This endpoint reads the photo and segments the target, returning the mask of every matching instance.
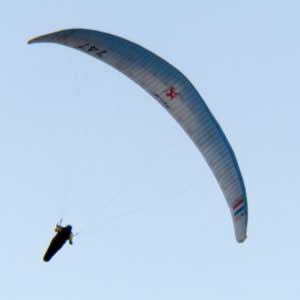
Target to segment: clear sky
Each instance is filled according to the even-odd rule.
[[[1,300],[119,299],[126,300],[204,299],[208,300],[295,299],[300,291],[299,278],[300,228],[299,209],[299,98],[300,43],[299,38],[299,1],[156,1],[6,1],[1,3],[0,136],[0,219],[1,235],[0,258]],[[155,52],[180,69],[195,85],[226,133],[236,153],[247,188],[249,208],[249,222],[248,239],[242,244],[236,243],[229,211],[219,187],[200,153],[175,121],[143,90],[112,68],[75,50],[53,44],[27,45],[27,39],[41,34],[72,27],[81,27],[110,32],[132,40]],[[72,247],[67,244],[50,263],[43,263],[42,257],[53,234],[54,225],[62,216],[79,234]]]

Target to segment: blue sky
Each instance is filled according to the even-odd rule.
[[[299,16],[300,4],[296,1],[186,1],[180,4],[173,1],[158,2],[122,1],[29,1],[23,2],[5,2],[1,8],[1,46],[0,157],[1,200],[0,225],[2,229],[0,297],[4,299],[107,299],[221,299],[294,299],[299,292],[299,201],[298,197],[299,175],[299,71],[300,67]],[[120,73],[88,56],[62,46],[47,44],[30,46],[25,43],[30,37],[70,27],[81,27],[110,32],[132,40],[155,52],[180,69],[195,85],[222,126],[236,153],[246,184],[249,206],[249,224],[248,239],[241,245],[236,243],[227,205],[213,176],[201,155],[179,126],[150,96]],[[71,248],[68,244],[48,265],[41,260],[52,236],[55,223],[62,217],[80,233]]]

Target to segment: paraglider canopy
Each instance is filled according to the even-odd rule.
[[[49,42],[56,43],[74,48],[92,56],[108,64],[121,72],[134,81],[157,100],[174,118],[178,122],[200,151],[214,174],[227,201],[232,216],[237,242],[243,242],[246,238],[248,214],[246,192],[242,176],[234,153],[222,129],[193,85],[184,75],[173,66],[158,56],[143,47],[118,36],[102,32],[84,29],[68,29],[40,36],[29,41],[29,43]]]

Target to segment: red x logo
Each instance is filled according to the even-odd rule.
[[[174,87],[172,85],[169,89],[168,87],[168,90],[167,90],[165,95],[171,100],[172,100],[178,96],[179,94],[180,96],[180,93],[176,91]]]

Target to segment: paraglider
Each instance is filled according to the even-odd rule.
[[[223,131],[198,92],[192,84],[179,70],[155,54],[139,45],[117,36],[102,32],[84,29],[68,29],[40,36],[29,41],[29,43],[50,42],[57,43],[77,49],[94,57],[110,65],[121,72],[134,81],[157,100],[175,119],[185,131],[200,151],[214,174],[225,197],[231,213],[235,231],[236,240],[241,243],[246,239],[248,214],[246,192],[244,182],[233,150]]]
[[[59,224],[56,224],[56,226],[54,230],[56,234],[53,239],[52,239],[48,248],[43,258],[44,261],[46,262],[50,261],[53,256],[61,249],[67,240],[68,240],[70,245],[74,244],[73,243],[73,238],[72,227],[71,225],[63,226],[61,225],[62,221],[62,219]]]

